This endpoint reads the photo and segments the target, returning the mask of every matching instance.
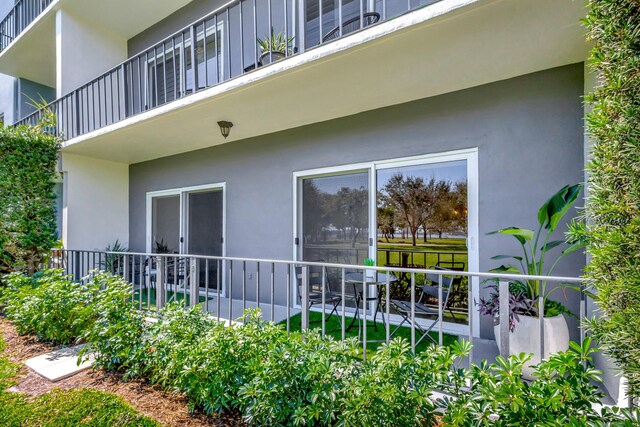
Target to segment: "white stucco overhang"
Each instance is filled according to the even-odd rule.
[[[36,18],[0,55],[0,73],[28,79],[52,87],[56,87],[56,12],[61,9],[68,11],[83,21],[98,28],[108,28],[110,32],[125,39],[129,39],[187,4],[190,0],[61,0],[54,0],[47,9]]]
[[[459,90],[550,68],[585,61],[588,49],[580,21],[585,13],[583,2],[568,0],[444,0],[433,5],[366,29],[360,32],[252,72],[201,92],[68,141],[64,145],[63,151],[127,163],[135,163],[341,117],[369,110]],[[234,126],[228,139],[223,139],[216,123],[219,119],[232,121]]]

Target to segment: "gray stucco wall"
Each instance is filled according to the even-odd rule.
[[[15,114],[16,116],[16,121],[20,120],[35,111],[34,101],[41,102],[43,98],[45,102],[50,102],[56,99],[56,90],[53,88],[22,78],[18,78],[16,84],[16,108]]]
[[[136,250],[145,250],[145,193],[151,191],[225,181],[227,185],[227,256],[291,259],[293,251],[292,175],[294,171],[477,147],[479,160],[479,241],[480,267],[483,272],[497,265],[489,259],[493,255],[516,251],[518,246],[505,236],[486,236],[487,232],[512,225],[532,228],[536,226],[537,208],[563,185],[583,181],[583,65],[575,64],[453,93],[368,112],[330,121],[130,166],[130,247]],[[557,268],[557,274],[579,275],[584,264],[584,255],[574,254]],[[482,317],[482,335],[491,336],[491,319]]]

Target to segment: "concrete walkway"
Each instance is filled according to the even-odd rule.
[[[74,375],[82,371],[90,368],[93,361],[92,357],[78,365],[78,353],[84,345],[78,345],[71,347],[67,347],[29,359],[24,364],[41,376],[52,382],[56,382]]]

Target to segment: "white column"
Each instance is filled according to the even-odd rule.
[[[64,172],[63,231],[63,241],[65,248],[71,249],[94,250],[103,250],[117,239],[124,244],[128,243],[129,235],[129,168],[127,164],[103,160],[78,155],[62,153],[62,167]]]
[[[56,79],[57,97],[62,96],[97,77],[127,59],[127,40],[123,37],[76,16],[66,10],[57,10],[56,15]]]

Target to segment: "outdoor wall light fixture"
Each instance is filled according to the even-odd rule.
[[[222,136],[226,139],[229,136],[231,127],[233,127],[233,123],[232,122],[224,121],[219,121],[217,122],[220,128]]]

